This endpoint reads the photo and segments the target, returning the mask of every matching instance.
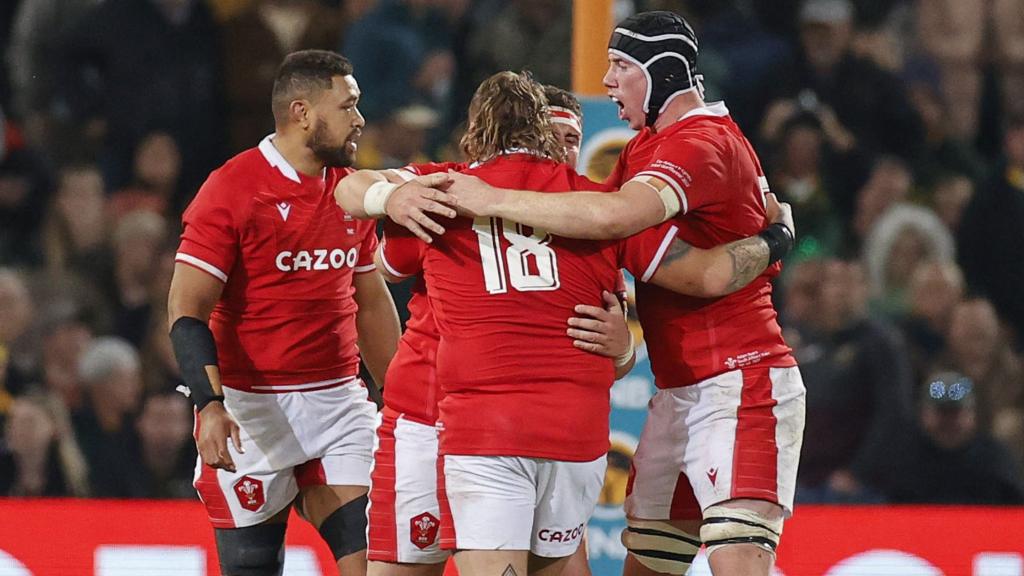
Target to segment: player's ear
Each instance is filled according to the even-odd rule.
[[[293,100],[289,103],[289,116],[292,121],[300,126],[304,129],[308,129],[311,123],[310,104],[307,100],[301,99]]]

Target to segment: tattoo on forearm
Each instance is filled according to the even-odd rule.
[[[509,564],[504,571],[503,570],[502,576],[518,576],[517,573],[511,564]]]
[[[673,239],[662,260],[662,266],[669,264],[686,256],[693,248],[693,246],[677,237],[678,238]]]
[[[732,292],[746,285],[755,278],[767,267],[769,256],[767,243],[758,235],[728,244],[727,250],[732,260],[732,276],[728,286],[728,292]]]

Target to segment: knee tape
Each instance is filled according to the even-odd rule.
[[[327,517],[320,525],[319,532],[321,536],[331,549],[336,560],[367,547],[366,533],[367,529],[367,519],[366,512],[368,501],[368,496],[364,495],[341,506]]]
[[[286,523],[273,523],[233,529],[214,529],[221,571],[224,576],[281,576],[284,564],[284,540]]]
[[[622,542],[629,552],[644,566],[656,572],[677,575],[685,575],[701,545],[700,537],[686,532],[664,521],[627,519],[627,526],[622,535]]]
[[[701,538],[707,546],[708,556],[721,547],[734,544],[753,544],[761,546],[774,554],[782,532],[783,519],[771,520],[757,513],[743,509],[716,505],[704,510],[704,519],[701,529]]]

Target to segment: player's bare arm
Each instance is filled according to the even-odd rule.
[[[169,292],[168,307],[168,324],[171,328],[171,336],[182,377],[190,389],[192,399],[198,410],[201,424],[198,428],[197,448],[203,464],[235,472],[235,466],[227,445],[229,437],[238,452],[244,452],[240,437],[240,428],[225,409],[212,334],[207,326],[210,315],[222,292],[223,283],[212,275],[186,264],[176,263]]]
[[[635,363],[634,341],[626,322],[626,313],[624,305],[617,296],[605,290],[601,295],[605,306],[576,305],[573,311],[578,315],[568,319],[567,335],[573,339],[573,345],[578,348],[599,355],[615,359],[616,379],[621,378],[631,370]]]
[[[354,297],[358,306],[357,321],[358,344],[362,358],[378,387],[383,383],[388,365],[395,353],[400,335],[400,324],[394,303],[382,276],[375,271],[356,273],[354,279],[355,293]]]
[[[709,298],[725,296],[747,285],[762,273],[767,267],[783,257],[792,248],[795,238],[795,228],[789,203],[778,203],[773,193],[766,196],[768,214],[772,224],[760,234],[705,250],[696,248],[676,237],[667,250],[659,267],[650,280],[653,284],[687,295]]]
[[[606,239],[624,238],[668,219],[679,210],[678,199],[671,205],[675,193],[670,197],[661,191],[671,189],[667,183],[655,177],[645,176],[628,181],[617,191],[612,193],[590,192],[544,193],[496,188],[473,176],[449,172],[452,182],[447,191],[454,197],[456,209],[467,216],[496,216],[545,230],[553,234],[569,238]]]
[[[410,179],[403,178],[398,171],[392,170],[381,171],[359,170],[341,180],[334,190],[335,200],[346,212],[357,218],[378,218],[386,216],[408,229],[426,242],[432,242],[431,234],[442,235],[445,229],[432,219],[431,214],[453,219],[455,212],[448,204],[455,202],[443,189],[450,181],[446,174],[440,173],[414,177]]]

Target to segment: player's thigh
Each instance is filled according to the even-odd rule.
[[[585,533],[583,538],[575,553],[569,557],[561,569],[562,576],[591,576],[592,573],[589,566],[587,550],[587,538]],[[530,557],[532,562],[534,557]]]
[[[461,551],[484,550],[520,551],[524,552],[523,569],[525,569],[525,551],[530,551],[537,497],[537,463],[535,459],[512,457],[486,456],[446,455],[441,460],[443,479],[442,532],[444,536],[442,547]]]
[[[440,513],[437,490],[437,432],[433,426],[406,419],[386,408],[382,416],[382,423],[378,430],[378,443],[372,475],[372,486],[369,496],[368,558],[373,561],[407,564],[443,564],[450,554],[439,547]]]
[[[688,478],[701,510],[730,500],[745,499],[779,504],[789,514],[792,509],[799,455],[803,436],[806,394],[798,368],[753,367],[726,373],[697,384],[698,399],[691,411],[687,427],[688,447],[684,455],[683,471]]]
[[[593,461],[581,462],[539,460],[537,480],[538,494],[531,543],[531,552],[539,557],[553,559],[570,557],[576,552],[582,541],[586,525],[592,515],[601,491],[607,466],[607,456],[603,455]]]
[[[545,557],[530,553],[528,559],[527,573],[533,576],[568,576],[565,571],[576,554],[567,557],[553,558]],[[588,569],[585,574],[590,574]]]
[[[292,468],[305,459],[298,436],[288,412],[282,407],[280,395],[248,393],[225,388],[225,407],[239,425],[240,437],[244,452],[238,452],[230,442],[228,448],[236,467],[235,472],[204,466],[198,457],[194,485],[208,511],[211,522],[215,528],[237,528],[261,524],[288,507],[295,498],[298,491]],[[196,415],[196,431],[203,425],[201,417]]]
[[[661,390],[652,398],[644,427],[631,463],[627,493],[624,509],[628,516],[639,518],[666,519],[700,519],[700,507],[693,495],[690,480],[683,471],[686,454],[696,449],[689,441],[687,420],[697,401],[698,395],[695,387],[685,387]]]
[[[358,501],[368,493],[368,487],[360,485],[309,485],[300,489],[295,505],[305,519],[319,529],[326,518],[330,516],[345,505]]]

